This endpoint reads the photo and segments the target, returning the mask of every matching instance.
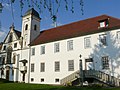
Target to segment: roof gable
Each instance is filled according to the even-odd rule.
[[[71,38],[80,36],[85,35],[91,34],[94,33],[102,32],[106,30],[109,30],[115,28],[120,28],[120,19],[115,18],[110,16],[104,15],[100,15],[102,16],[96,16],[98,17],[91,18],[84,20],[80,21],[65,25],[50,29],[40,32],[40,34],[32,43],[31,41],[31,45],[36,45],[46,43],[55,41],[60,40]],[[104,28],[99,28],[99,21],[107,19],[109,18],[109,26]]]
[[[10,34],[12,34],[13,40],[14,42],[14,40],[18,40],[21,36],[21,32],[14,29],[10,29],[10,30],[6,37],[4,41],[4,43],[8,43],[9,42]]]

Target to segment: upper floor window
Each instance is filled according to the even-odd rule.
[[[107,46],[107,35],[105,34],[101,34],[103,35],[99,35],[100,42],[102,45]]]
[[[60,63],[61,62],[57,61],[55,63],[55,72],[61,71],[60,70]]]
[[[25,30],[28,30],[28,24],[25,25]]]
[[[68,71],[74,71],[74,60],[68,60]]]
[[[37,30],[37,25],[35,23],[34,28],[34,30]]]
[[[69,40],[68,42],[67,40],[67,49],[68,51],[73,50],[73,40]]]
[[[90,48],[91,47],[91,43],[90,39],[92,38],[88,37],[85,37],[84,40],[84,47],[86,48]]]
[[[6,50],[6,46],[5,47],[4,45],[3,50]]]
[[[34,64],[31,64],[31,72],[34,72]]]
[[[103,58],[102,56],[102,65],[103,69],[109,69],[109,60],[108,56],[104,56]]]
[[[59,43],[55,43],[54,46],[54,51],[55,53],[60,51],[59,47]]]
[[[35,48],[32,48],[31,53],[31,55],[35,55]]]
[[[108,19],[104,19],[106,20],[101,20],[99,21],[101,29],[103,27],[107,27],[109,23]]]
[[[41,46],[41,54],[45,54],[45,46]]]
[[[14,48],[17,48],[17,43],[14,43]]]
[[[120,31],[118,31],[116,37],[118,43],[120,43]]]

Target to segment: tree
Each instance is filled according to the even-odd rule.
[[[74,3],[76,1],[72,0],[19,0],[20,7],[21,11],[21,15],[22,15],[22,11],[24,7],[25,8],[24,6],[27,2],[28,7],[32,7],[31,8],[35,6],[36,7],[39,9],[39,13],[42,14],[42,11],[46,10],[44,9],[48,10],[49,13],[52,20],[55,21],[56,21],[57,17],[56,15],[59,11],[60,6],[65,7],[64,9],[67,11],[70,10],[73,14],[74,12],[74,6],[75,8]],[[16,0],[1,0],[0,5],[0,13],[2,13],[3,8],[4,8],[2,4],[4,2],[5,2],[11,5],[12,13],[12,15],[14,15],[13,10],[13,4],[14,4]],[[81,9],[80,9],[83,16],[83,0],[79,0],[80,5]]]

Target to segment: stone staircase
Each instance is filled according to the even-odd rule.
[[[110,75],[100,71],[92,70],[85,70],[84,73],[84,78],[93,78],[101,82],[110,86],[120,86],[120,79],[117,78],[113,76],[110,76]]]
[[[117,78],[113,76],[110,76],[110,75],[100,71],[94,70],[84,70],[83,72],[84,76],[83,74],[85,80],[85,78],[92,78],[97,80],[102,83],[106,84],[110,86],[120,86],[120,79]],[[79,70],[71,74],[60,80],[60,84],[62,85],[66,85],[69,84],[78,79],[80,79],[80,77]]]
[[[66,85],[69,84],[75,80],[79,78],[79,70],[71,74],[60,80],[60,84],[62,85]]]

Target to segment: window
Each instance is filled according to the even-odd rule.
[[[35,23],[34,28],[34,30],[37,30],[37,25]]]
[[[91,39],[90,37],[86,37],[85,39],[84,37],[84,47],[86,48],[90,48],[91,46],[90,38]]]
[[[28,24],[25,25],[25,30],[28,30]]]
[[[34,72],[34,64],[31,64],[31,72]]]
[[[7,57],[6,62],[7,64],[11,64],[12,56],[11,58],[12,54],[12,47],[10,45],[7,49]]]
[[[17,48],[17,43],[14,43],[14,48]]]
[[[5,64],[5,56],[0,57],[2,58],[2,64]]]
[[[3,50],[6,50],[6,46],[5,47],[4,45]]]
[[[68,60],[68,71],[74,71],[74,60]]]
[[[107,46],[107,41],[106,41],[107,39],[107,35],[105,34],[103,34],[99,36],[101,45]]]
[[[59,80],[58,78],[56,79],[55,80],[56,83],[60,81]]]
[[[31,82],[35,81],[34,80],[34,78],[31,78]]]
[[[99,21],[101,29],[103,27],[107,27],[109,23],[108,19],[103,20]]]
[[[60,51],[59,48],[59,43],[55,43],[54,46],[54,51],[55,53]]]
[[[44,82],[44,78],[41,78],[41,82]]]
[[[60,70],[60,63],[61,62],[57,61],[55,63],[55,72],[61,71]]]
[[[17,55],[13,54],[13,64],[15,64],[16,60],[16,56]]]
[[[35,48],[32,48],[32,50],[31,55],[35,55]]]
[[[41,54],[45,54],[45,46],[41,46]]]
[[[67,49],[68,51],[73,50],[73,40],[69,40],[71,41],[67,41]]]
[[[102,56],[102,63],[103,69],[109,69],[109,60],[108,56],[104,56],[103,58]]]
[[[45,72],[45,63],[41,63],[40,67],[41,65],[41,67],[40,71],[43,72]]]
[[[120,31],[118,31],[116,37],[117,38],[117,42],[120,43]]]

